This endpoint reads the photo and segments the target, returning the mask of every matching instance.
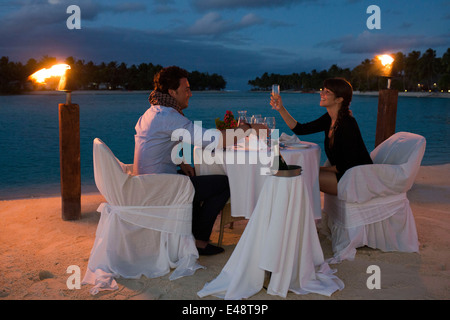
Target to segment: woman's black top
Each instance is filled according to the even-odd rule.
[[[348,169],[358,165],[372,164],[373,163],[367,150],[363,140],[357,123],[354,117],[350,116],[343,118],[340,122],[334,133],[334,144],[330,147],[329,133],[331,122],[331,118],[327,112],[324,115],[314,121],[302,124],[298,123],[292,130],[296,135],[303,135],[315,133],[322,131],[325,133],[325,139],[324,144],[325,152],[331,165],[336,166],[338,173],[336,174],[338,181]]]

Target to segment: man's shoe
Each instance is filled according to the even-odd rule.
[[[205,256],[218,254],[224,252],[224,249],[220,247],[209,244],[206,244],[208,245],[204,248],[197,248],[199,255],[205,255]]]

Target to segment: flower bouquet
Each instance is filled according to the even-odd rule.
[[[237,122],[233,115],[232,111],[227,110],[223,121],[218,118],[215,119],[215,124],[217,129],[220,130],[229,129],[237,127]]]

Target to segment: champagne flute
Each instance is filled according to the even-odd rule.
[[[277,84],[273,84],[272,87],[272,96],[274,96],[274,97],[280,94],[280,86]],[[278,108],[278,105],[277,106]]]
[[[275,95],[279,95],[280,93],[280,86],[277,84],[273,84],[272,87],[272,94]]]

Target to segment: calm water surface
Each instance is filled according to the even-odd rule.
[[[5,199],[59,194],[60,184],[58,104],[66,101],[63,93],[52,93],[11,96],[0,96],[0,199]],[[93,177],[92,160],[92,140],[97,137],[101,138],[123,163],[133,163],[135,123],[148,107],[148,92],[73,92],[71,101],[80,105],[80,121],[82,192],[96,191]],[[399,97],[398,105],[396,131],[406,131],[423,135],[427,140],[427,146],[422,165],[431,165],[449,163],[450,155],[450,99]],[[276,117],[278,128],[283,132],[292,134],[276,111],[272,110],[269,104],[269,93],[253,92],[194,92],[189,107],[185,112],[186,116],[192,120],[202,121],[205,128],[212,128],[216,117],[222,118],[226,110],[231,110],[237,117],[237,110],[248,110],[248,115],[257,114]],[[378,96],[354,96],[351,108],[360,128],[368,150],[372,151],[374,147],[378,102]],[[314,120],[326,111],[319,106],[319,94],[282,93],[285,106],[298,121],[303,122]],[[323,133],[299,137],[323,146]],[[321,163],[325,161],[325,155],[322,151]]]

